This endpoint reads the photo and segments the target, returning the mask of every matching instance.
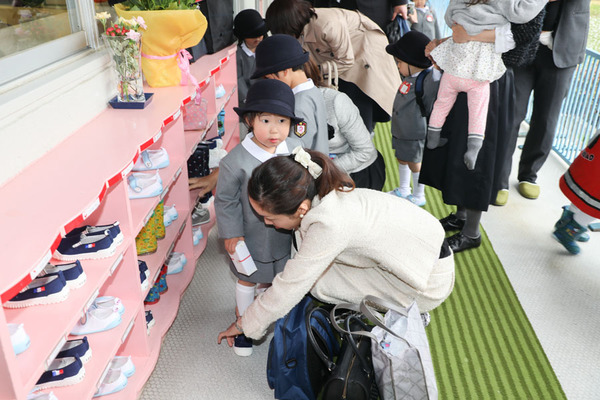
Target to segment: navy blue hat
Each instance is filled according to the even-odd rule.
[[[257,46],[255,54],[256,60],[256,67],[251,79],[256,79],[272,73],[276,73],[285,69],[300,66],[307,62],[309,58],[309,54],[303,50],[298,40],[292,36],[284,34],[275,34],[266,38]]]
[[[264,20],[261,16],[259,12],[253,9],[246,9],[239,12],[234,19],[234,24],[233,31],[235,36],[239,39],[254,38],[264,36],[267,32],[267,28]]]
[[[295,98],[292,90],[286,83],[273,79],[265,79],[255,82],[249,89],[243,107],[234,107],[234,111],[242,118],[247,112],[266,112],[283,116],[290,118],[293,124],[303,121],[302,118],[296,117],[294,113],[295,105]]]
[[[429,68],[433,63],[425,56],[425,48],[430,41],[430,39],[423,33],[416,31],[409,31],[394,43],[386,46],[386,52],[406,63],[421,68]]]

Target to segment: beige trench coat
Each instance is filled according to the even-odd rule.
[[[385,51],[388,41],[386,36],[379,26],[360,12],[333,8],[315,8],[318,18],[314,18],[305,26],[301,40],[304,48],[308,51],[319,66],[327,61],[334,61],[338,68],[339,77],[344,80],[355,84],[366,94],[378,103],[381,108],[391,115],[395,95],[401,83],[401,79],[396,65],[392,56]]]

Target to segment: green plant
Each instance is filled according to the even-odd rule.
[[[194,9],[197,7],[196,0],[128,0],[122,3],[126,10],[131,11],[161,10],[181,10]]]

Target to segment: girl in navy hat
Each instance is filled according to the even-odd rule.
[[[248,276],[238,272],[234,266],[230,265],[232,271],[238,278],[236,289],[237,317],[241,316],[254,299],[256,290],[263,290],[268,287],[277,273],[281,272],[290,255],[292,240],[291,233],[265,225],[262,219],[253,211],[248,199],[248,181],[254,168],[269,159],[281,154],[288,154],[301,143],[297,138],[288,138],[291,125],[302,121],[294,115],[295,100],[293,92],[285,83],[275,80],[260,80],[250,87],[245,104],[234,109],[248,127],[249,133],[242,142],[235,147],[221,160],[215,198],[215,209],[219,235],[224,239],[225,248],[228,253],[233,254],[239,241],[244,241],[257,268],[255,272]],[[241,356],[249,356],[252,352],[252,341],[241,334],[235,340],[234,352]]]
[[[266,34],[267,30],[265,22],[257,10],[251,9],[246,9],[239,12],[234,19],[234,24],[233,31],[238,40],[238,47],[236,55],[237,62],[238,84],[237,88],[238,92],[238,104],[243,104],[249,88],[255,81],[250,78],[255,68],[255,50]]]
[[[431,69],[432,63],[425,55],[425,48],[429,42],[429,38],[421,32],[409,31],[395,43],[386,46],[386,51],[394,57],[403,81],[395,97],[391,122],[392,144],[399,163],[399,186],[391,192],[399,197],[405,198],[417,205],[422,206],[426,204],[424,185],[418,184],[427,130],[427,119],[430,113],[438,91],[441,74],[437,69]],[[410,186],[412,172],[413,189],[411,194]]]

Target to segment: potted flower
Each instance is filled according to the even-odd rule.
[[[142,67],[147,83],[153,87],[174,86],[187,81],[184,74],[182,80],[182,69],[188,75],[189,65],[186,49],[199,43],[207,29],[207,20],[197,8],[195,0],[129,0],[121,2],[112,0],[108,2],[113,4],[117,15],[127,19],[137,16],[142,16],[148,25],[148,29],[144,33],[144,39],[142,45]]]
[[[106,25],[110,15],[108,12],[96,13],[96,19],[102,23],[103,27],[103,32],[102,36],[113,57],[117,76],[118,102],[144,102],[145,98],[143,88],[143,84],[141,64],[141,34],[140,29],[146,29],[147,27],[143,18],[139,16],[126,20],[120,16],[116,23]]]

